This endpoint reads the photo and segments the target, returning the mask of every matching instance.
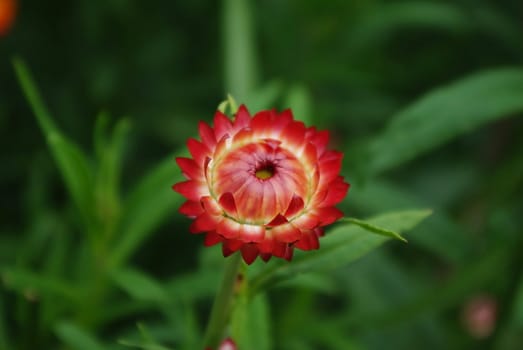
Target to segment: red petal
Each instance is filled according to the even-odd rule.
[[[346,195],[349,188],[350,184],[344,182],[343,177],[339,176],[327,187],[327,193],[324,199],[320,202],[322,206],[331,206],[341,202]]]
[[[231,216],[236,217],[238,216],[236,204],[233,196],[231,192],[226,192],[220,196],[219,201],[220,206],[225,210],[225,212]]]
[[[343,212],[342,212],[338,209],[334,207],[328,207],[324,208],[318,208],[314,210],[314,214],[320,219],[320,226],[325,226],[330,224],[336,221],[344,216]]]
[[[209,149],[213,149],[215,146],[217,141],[213,130],[209,125],[205,123],[200,121],[199,124],[199,133],[202,141]]]
[[[241,248],[244,244],[245,243],[239,240],[224,240],[223,243],[222,247],[222,251],[224,256],[228,256]]]
[[[260,242],[264,240],[265,238],[266,232],[265,227],[256,225],[243,224],[242,227],[241,233],[242,237],[242,240],[246,242]]]
[[[252,141],[253,139],[253,133],[251,129],[249,128],[244,128],[239,131],[234,135],[233,140],[232,142],[236,145],[243,145],[248,143]]]
[[[308,138],[316,147],[318,155],[318,158],[322,156],[326,150],[329,140],[329,132],[325,130],[317,132],[309,138]]]
[[[228,117],[222,113],[218,111],[215,113],[214,120],[214,128],[215,132],[216,140],[220,140],[226,134],[231,134],[232,128],[232,124]]]
[[[250,125],[251,118],[250,114],[245,105],[242,104],[239,108],[237,113],[235,117],[234,126],[235,130],[238,130],[246,127]]]
[[[241,253],[244,260],[248,265],[252,264],[257,257],[259,253],[259,252],[255,244],[246,244],[241,247]]]
[[[225,218],[219,222],[216,228],[216,231],[225,238],[228,239],[232,239],[241,238],[242,229],[241,224],[238,223],[230,219],[226,218]]]
[[[288,221],[285,216],[281,215],[282,214],[277,214],[267,225],[268,227],[272,227],[288,223]]]
[[[290,261],[292,260],[293,256],[294,248],[291,246],[287,246],[287,248],[283,257],[285,260]]]
[[[286,243],[284,243],[278,242],[278,243],[274,245],[273,255],[278,257],[283,258],[289,261],[292,259],[293,253],[293,247]]]
[[[299,229],[291,223],[286,224],[282,225],[272,228],[272,233],[275,238],[279,241],[289,243],[294,242],[301,238],[302,234],[301,230]]]
[[[187,146],[191,154],[195,161],[199,166],[203,166],[205,158],[212,156],[211,155],[210,151],[207,146],[196,140],[192,138],[190,138],[187,143]]]
[[[217,225],[217,218],[212,216],[206,212],[204,212],[195,219],[189,228],[190,233],[198,233],[203,232],[210,231],[215,229]]]
[[[191,201],[199,201],[202,196],[206,194],[205,191],[206,185],[204,182],[192,180],[182,182],[178,183],[172,186],[173,190],[181,194]]]
[[[187,201],[183,203],[179,209],[179,212],[189,217],[195,217],[203,213],[203,209],[200,203],[201,202],[193,201]]]
[[[320,188],[326,186],[338,176],[340,172],[342,163],[342,158],[343,154],[339,152],[329,151],[325,153],[330,155],[327,157],[322,157],[319,161],[320,183]]]
[[[267,262],[271,259],[272,255],[273,254],[264,253],[260,253],[260,257],[266,262]]]
[[[305,134],[306,128],[303,122],[296,121],[287,125],[283,131],[282,136],[284,139],[285,144],[296,152],[303,147],[305,138]]]
[[[207,233],[204,240],[204,245],[207,246],[212,246],[219,243],[223,241],[223,237],[222,237],[214,231],[211,231]]]
[[[318,249],[319,247],[319,241],[317,236],[312,230],[311,233],[305,235],[298,241],[294,244],[296,248],[298,248],[302,250],[309,250]]]
[[[307,212],[307,213],[300,216],[294,219],[292,222],[295,226],[305,230],[309,229],[313,229],[317,227],[320,223],[320,218],[310,212]]]
[[[214,216],[221,216],[223,213],[220,206],[216,202],[211,196],[205,196],[201,198],[201,204],[205,211]]]
[[[181,157],[177,157],[176,161],[180,168],[181,168],[184,175],[185,176],[190,179],[194,179],[203,180],[203,175],[202,168],[199,166],[197,164],[193,159],[189,158]]]
[[[304,202],[302,198],[296,195],[294,195],[289,204],[289,206],[286,211],[284,215],[285,217],[290,218],[297,214],[299,212],[304,208]]]

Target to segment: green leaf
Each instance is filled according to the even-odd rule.
[[[313,108],[312,107],[311,98],[309,92],[305,86],[301,84],[296,84],[291,86],[286,97],[284,101],[284,108],[288,108],[292,109],[295,119],[304,122],[308,126],[313,124],[312,112]]]
[[[64,181],[71,196],[87,225],[92,219],[92,210],[94,201],[93,194],[93,181],[92,170],[84,153],[74,144],[66,139],[59,131],[46,108],[35,84],[26,65],[19,59],[14,59],[13,63],[19,82],[26,97],[47,140],[48,145],[64,179]]]
[[[399,165],[445,143],[456,137],[495,120],[523,111],[523,69],[510,68],[482,72],[431,92],[393,117],[385,130],[375,137],[368,146],[363,166],[370,174],[375,174]]]
[[[148,236],[152,234],[157,227],[169,216],[174,214],[177,208],[181,203],[183,198],[174,192],[171,188],[173,184],[183,180],[183,176],[177,167],[173,157],[170,157],[155,168],[138,183],[125,201],[122,217],[122,235],[111,252],[111,262],[114,267],[125,262]]]
[[[253,114],[261,110],[272,109],[275,105],[275,104],[283,89],[283,84],[279,80],[273,80],[266,83],[252,91],[249,94],[244,102],[247,106],[251,114]]]
[[[457,225],[445,211],[443,208],[436,208],[434,215],[427,219],[427,224],[423,228],[423,233],[412,235],[409,240],[410,244],[421,247],[425,250],[430,252],[449,263],[462,263],[467,260],[468,253],[472,245],[471,238],[468,237],[462,228]],[[393,210],[401,210],[416,207],[425,207],[434,204],[424,196],[418,196],[388,181],[373,179],[366,182],[361,186],[354,186],[358,190],[352,192],[350,198],[348,212],[357,211],[364,213],[386,212]]]
[[[224,62],[225,90],[231,93],[241,103],[245,103],[247,97],[256,86],[257,82],[257,62],[254,44],[255,42],[253,32],[252,18],[248,0],[225,0],[223,3],[223,19],[222,26],[223,30],[224,52]]]
[[[161,284],[156,281],[151,277],[140,271],[129,268],[114,271],[111,275],[112,278],[115,283],[128,294],[136,300],[141,301],[154,302],[162,304],[168,302],[169,298],[167,291],[163,288]]]
[[[266,295],[262,294],[258,294],[247,303],[247,305],[243,305],[245,308],[245,318],[242,320],[241,331],[239,338],[233,337],[239,349],[264,350],[268,350],[273,349],[270,327],[271,323],[269,305]]]
[[[37,297],[41,295],[49,294],[61,297],[68,301],[77,301],[80,292],[65,282],[59,279],[22,269],[10,268],[2,270],[1,275],[3,282],[7,287],[25,294]]]
[[[343,218],[342,221],[351,223],[359,226],[370,232],[374,233],[399,240],[404,242],[407,243],[407,240],[398,233],[381,227],[376,226],[362,220],[361,220],[354,218]]]
[[[170,350],[170,349],[161,345],[155,344],[143,344],[130,341],[122,339],[118,341],[118,343],[124,346],[140,349],[147,350]]]
[[[9,332],[7,328],[6,320],[5,320],[4,316],[6,315],[6,311],[5,311],[3,298],[1,294],[0,295],[0,349],[11,349],[9,338],[8,336]]]
[[[65,344],[75,350],[103,350],[107,348],[103,345],[94,337],[92,335],[81,329],[72,323],[66,322],[60,322],[55,328],[55,332],[58,338]]]
[[[293,277],[301,273],[322,271],[339,267],[347,264],[357,259],[371,251],[386,241],[388,237],[380,235],[371,235],[363,228],[350,224],[337,226],[319,241],[321,245],[320,250],[304,252],[297,251],[295,256],[291,262],[269,265],[257,275],[253,279],[251,283],[253,292],[261,291],[279,282]],[[431,210],[409,210],[384,214],[367,220],[371,225],[380,227],[384,226],[399,232],[409,230],[431,214]]]

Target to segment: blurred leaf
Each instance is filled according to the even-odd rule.
[[[427,287],[425,293],[418,293],[415,298],[407,299],[407,303],[397,304],[390,304],[390,307],[377,313],[370,313],[367,311],[352,314],[347,320],[350,327],[366,327],[370,329],[389,325],[396,324],[410,320],[420,315],[452,308],[457,304],[469,297],[471,293],[477,293],[477,291],[488,286],[499,275],[499,271],[506,271],[510,257],[509,247],[505,246],[501,247],[494,247],[479,258],[470,261],[467,265],[463,266],[446,281],[442,284],[442,288],[434,288],[432,285]]]
[[[14,59],[13,63],[16,71],[19,82],[26,97],[48,142],[48,145],[61,172],[69,192],[78,209],[82,215],[85,222],[88,223],[92,220],[93,196],[93,185],[92,170],[84,153],[74,144],[66,139],[60,132],[51,118],[42,100],[35,84],[25,64],[19,59]]]
[[[305,86],[301,84],[295,84],[290,87],[285,100],[283,104],[284,108],[288,108],[292,109],[295,119],[304,122],[308,127],[314,124],[312,113],[313,109],[309,92]]]
[[[3,296],[0,293],[0,349],[13,349],[11,348],[9,339],[8,334],[10,334],[9,330],[8,330],[5,317],[6,313],[4,306]]]
[[[466,261],[468,252],[473,244],[462,228],[457,224],[446,214],[444,209],[437,208],[434,213],[421,225],[424,233],[414,234],[422,228],[415,228],[409,239],[410,244],[417,245],[443,259],[448,262],[457,263]],[[374,179],[365,182],[362,186],[355,185],[351,191],[347,204],[350,205],[351,211],[356,210],[364,214],[371,213],[406,209],[414,207],[425,207],[431,205],[430,201],[424,196],[418,196],[388,181]]]
[[[331,274],[315,273],[309,272],[309,273],[297,275],[291,279],[282,282],[278,284],[278,287],[289,288],[297,288],[301,290],[305,290],[308,289],[319,293],[331,295],[335,294],[338,290],[338,286],[333,278]]]
[[[348,222],[358,226],[370,232],[385,236],[391,238],[397,239],[406,243],[408,241],[398,233],[384,228],[373,225],[365,221],[359,219],[346,217],[341,219],[344,222]]]
[[[256,51],[254,46],[256,41],[254,40],[252,19],[249,0],[225,0],[223,3],[223,18],[222,25],[223,31],[224,61],[225,90],[233,95],[240,104],[245,103],[247,97],[257,85],[257,68]]]
[[[142,344],[129,341],[125,340],[119,340],[118,343],[125,346],[139,349],[148,350],[170,350],[170,349],[161,345],[155,344]]]
[[[261,110],[271,109],[274,108],[276,101],[281,93],[283,89],[283,85],[280,81],[276,80],[272,80],[257,88],[250,93],[249,94],[244,102],[248,108],[250,113],[254,114]]]
[[[154,230],[170,215],[174,215],[183,198],[174,192],[171,188],[173,184],[183,180],[182,174],[176,166],[174,157],[170,157],[161,163],[140,181],[129,195],[125,203],[122,215],[122,235],[117,242],[111,253],[111,263],[116,266],[125,262],[148,236],[154,233]]]
[[[1,276],[4,283],[7,287],[22,293],[26,294],[31,297],[38,297],[41,295],[49,294],[59,296],[69,301],[78,301],[78,295],[81,295],[80,291],[67,284],[67,283],[59,279],[22,269],[10,268],[6,268],[1,271]]]
[[[125,340],[120,340],[119,343],[126,346],[137,348],[145,350],[171,350],[159,344],[156,344],[153,338],[144,324],[138,322],[137,326],[139,330],[142,339],[141,343],[132,342]]]
[[[375,11],[369,11],[370,15],[366,17],[355,26],[355,30],[351,33],[350,40],[352,51],[356,54],[367,54],[369,48],[383,45],[385,41],[393,37],[393,34],[401,30],[419,30],[424,28],[441,30],[453,33],[461,32],[471,27],[470,17],[455,4],[451,4],[423,1],[405,1],[397,3],[383,3],[378,6]]]
[[[482,72],[447,86],[431,92],[393,117],[385,130],[375,137],[368,146],[368,150],[362,167],[372,174],[378,173],[399,165],[452,139],[494,120],[506,117],[512,114],[523,111],[523,70],[506,68]]]
[[[269,306],[267,298],[265,294],[259,294],[250,300],[245,300],[246,303],[235,307],[236,312],[233,315],[231,323],[232,333],[232,337],[236,343],[239,349],[264,350],[269,350],[273,349],[272,340],[270,329],[271,322],[269,312]]]
[[[58,338],[65,344],[70,347],[74,350],[102,350],[106,349],[94,336],[79,328],[72,323],[66,322],[60,322],[55,328],[55,332]]]
[[[216,287],[219,283],[221,279],[221,273],[215,269],[210,269],[210,268],[182,275],[178,275],[171,280],[167,285],[171,295],[175,296],[178,301],[190,301],[203,300],[201,299],[212,297],[216,291]]]
[[[314,271],[323,271],[345,265],[359,258],[385,242],[389,238],[379,235],[371,235],[364,228],[349,224],[345,224],[332,229],[321,241],[321,248],[315,251],[297,252],[292,262],[269,265],[260,273],[254,277],[251,284],[254,292],[263,290],[283,280],[289,279],[298,274]],[[367,220],[371,224],[377,226],[383,226],[399,232],[409,230],[431,214],[431,210],[411,210],[384,214]]]
[[[149,276],[144,273],[134,269],[127,268],[114,271],[111,275],[114,282],[127,293],[136,300],[154,302],[162,304],[166,303],[169,299],[167,291],[163,287],[162,285]]]

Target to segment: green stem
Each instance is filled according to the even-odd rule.
[[[212,349],[216,349],[222,339],[227,322],[231,313],[231,308],[235,294],[235,286],[237,282],[237,278],[241,267],[241,254],[236,253],[229,258],[226,265],[223,278],[219,289],[214,301],[211,312],[204,339],[204,348],[209,347]]]

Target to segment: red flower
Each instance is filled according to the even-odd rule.
[[[16,0],[0,0],[0,37],[6,34],[12,25],[14,21],[16,13]]]
[[[244,260],[250,265],[259,254],[265,261],[274,256],[291,260],[294,247],[304,250],[319,249],[318,239],[323,233],[322,227],[330,224],[342,217],[343,213],[333,206],[344,198],[349,187],[339,175],[343,153],[327,150],[329,135],[327,131],[317,131],[314,127],[306,128],[302,122],[293,120],[292,112],[288,110],[278,114],[274,111],[262,111],[251,117],[245,106],[241,106],[232,122],[222,112],[216,112],[214,119],[214,129],[201,121],[199,125],[200,141],[189,139],[187,145],[193,158],[176,158],[177,162],[188,181],[175,184],[172,188],[188,199],[180,208],[181,213],[195,219],[190,228],[191,233],[206,233],[205,245],[210,246],[221,242],[224,256],[240,250]]]
[[[233,340],[229,338],[227,338],[221,343],[219,348],[216,350],[237,350],[237,347]],[[213,350],[209,347],[204,350]]]

